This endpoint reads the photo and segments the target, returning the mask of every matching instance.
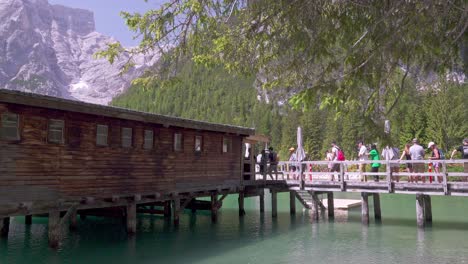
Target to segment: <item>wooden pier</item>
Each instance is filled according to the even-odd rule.
[[[25,224],[30,225],[34,216],[48,216],[49,246],[58,248],[66,229],[77,230],[77,219],[85,220],[88,215],[121,218],[129,236],[137,233],[137,214],[159,214],[171,219],[178,226],[181,213],[185,210],[210,210],[212,222],[216,222],[224,199],[230,195],[237,195],[240,216],[245,216],[244,201],[250,197],[259,197],[261,214],[265,211],[265,190],[271,193],[272,217],[276,217],[278,208],[277,195],[282,192],[290,193],[290,214],[296,214],[296,199],[318,219],[320,212],[327,211],[329,219],[334,218],[334,209],[340,206],[334,203],[334,192],[348,192],[361,193],[362,224],[369,224],[369,197],[374,203],[374,216],[376,220],[381,220],[380,193],[416,195],[416,224],[422,228],[432,220],[431,195],[468,196],[468,182],[452,180],[456,177],[467,179],[468,173],[450,172],[446,167],[460,165],[468,161],[441,161],[441,173],[417,173],[419,177],[442,177],[442,182],[408,183],[399,178],[417,175],[390,170],[391,165],[399,165],[392,161],[380,161],[385,169],[377,174],[364,173],[369,176],[379,175],[380,182],[362,182],[357,179],[361,174],[346,169],[361,162],[340,162],[340,171],[334,173],[334,181],[330,180],[331,173],[313,169],[329,165],[323,161],[295,163],[282,162],[278,164],[279,174],[269,175],[271,164],[261,164],[267,169],[261,174],[256,172],[254,143],[267,140],[263,137],[254,135],[253,129],[197,121],[139,112],[11,91],[0,90],[0,237],[7,238],[9,233],[10,217],[25,216]],[[246,143],[250,143],[250,149],[246,149]],[[431,161],[416,161],[426,164]],[[289,170],[293,166],[299,170]]]

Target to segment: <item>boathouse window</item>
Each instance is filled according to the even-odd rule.
[[[127,148],[131,148],[132,146],[132,128],[124,128],[126,127],[122,128],[122,147]]]
[[[144,143],[143,148],[146,149],[152,149],[154,144],[154,134],[153,130],[144,130]]]
[[[183,147],[182,142],[183,140],[182,133],[175,133],[174,136],[174,151],[182,151],[182,145]]]
[[[6,140],[18,140],[20,139],[19,132],[19,117],[17,114],[9,113],[3,113],[1,116],[1,134],[0,132],[1,139]]]
[[[203,141],[202,143],[203,137],[201,136],[195,136],[195,152],[201,152],[202,150],[202,145]]]
[[[50,119],[48,125],[48,142],[51,143],[55,143],[62,144],[64,141],[64,122],[65,121],[61,120]]]
[[[225,153],[231,152],[232,148],[232,139],[229,137],[223,137],[223,145],[222,152]]]
[[[96,145],[99,146],[108,146],[108,126],[106,125],[97,125],[96,136]]]

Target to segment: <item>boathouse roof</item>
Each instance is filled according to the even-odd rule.
[[[175,117],[171,116],[131,110],[123,108],[111,106],[107,106],[89,103],[30,93],[3,89],[0,89],[0,103],[9,103],[37,107],[60,110],[100,116],[158,124],[166,126],[170,126],[212,131],[236,134],[241,135],[254,135],[255,129],[251,128],[207,122]]]

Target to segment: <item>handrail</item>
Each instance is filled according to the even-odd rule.
[[[384,177],[379,181],[382,183],[387,183],[390,191],[393,184],[398,183],[401,177],[420,177],[422,181],[428,178],[430,183],[434,178],[434,182],[444,185],[444,192],[448,193],[448,183],[460,182],[452,177],[460,177],[464,180],[463,184],[468,184],[468,173],[449,171],[448,166],[459,166],[464,164],[468,164],[468,159],[449,160],[386,160],[346,161],[304,161],[300,162],[290,161],[281,161],[273,165],[268,162],[263,163],[265,169],[262,178],[265,181],[282,179],[283,180],[300,181],[301,186],[306,182],[323,181],[327,181],[340,183],[343,190],[347,182],[355,182],[360,181],[359,177],[364,176],[373,176]],[[378,163],[386,169],[378,172],[368,172],[370,165],[366,172],[350,169],[359,164],[372,164]],[[402,166],[409,164],[422,164],[424,167],[424,172],[414,172],[402,171]],[[430,163],[433,167],[435,163],[439,163],[439,172],[429,172],[428,169]],[[339,164],[339,170],[332,172],[328,168],[335,164]],[[275,175],[271,169],[275,165],[279,174]]]

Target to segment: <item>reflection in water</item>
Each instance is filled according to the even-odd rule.
[[[254,199],[246,199],[247,216],[238,217],[237,199],[226,199],[222,210],[220,210],[218,222],[213,224],[209,212],[199,212],[192,214],[189,210],[181,216],[179,228],[174,228],[172,222],[160,216],[143,215],[139,217],[137,235],[128,239],[122,220],[90,217],[85,221],[79,221],[77,232],[69,233],[60,251],[50,250],[47,246],[47,219],[35,217],[31,226],[24,225],[24,218],[16,218],[12,220],[11,233],[8,239],[0,239],[0,263],[30,264],[35,263],[126,263],[309,263],[344,263],[348,264],[361,263],[468,263],[468,244],[466,240],[468,233],[468,205],[464,199],[443,200],[437,196],[433,198],[434,227],[429,226],[424,230],[418,230],[416,226],[414,207],[414,197],[393,195],[382,196],[382,213],[383,223],[376,223],[372,216],[370,226],[361,225],[360,210],[343,211],[335,210],[335,219],[330,221],[326,215],[322,215],[318,221],[313,220],[310,210],[297,210],[296,215],[289,215],[289,196],[278,196],[278,218],[272,218],[268,206],[264,214],[260,213]]]

